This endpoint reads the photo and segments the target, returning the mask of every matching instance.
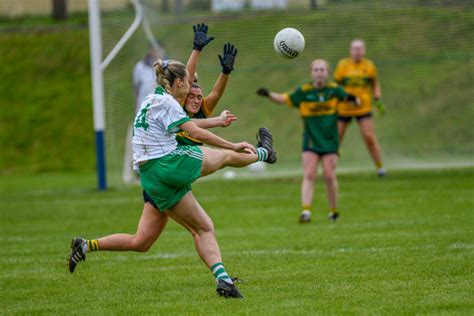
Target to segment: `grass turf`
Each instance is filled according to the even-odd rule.
[[[296,223],[299,207],[299,178],[283,178],[263,180],[203,181],[194,185],[195,195],[214,220],[218,239],[228,271],[246,281],[240,287],[246,298],[242,301],[226,300],[216,296],[212,275],[197,257],[189,233],[171,221],[160,238],[148,253],[91,253],[72,276],[66,269],[66,258],[71,237],[79,235],[91,238],[117,232],[134,232],[142,206],[139,188],[118,189],[99,194],[94,189],[94,175],[57,175],[23,176],[0,180],[0,282],[2,290],[0,305],[3,314],[225,314],[338,314],[345,313],[368,314],[474,314],[473,285],[474,252],[473,211],[474,169],[394,172],[384,179],[378,179],[372,174],[350,174],[340,176],[342,219],[335,224],[326,221],[327,209],[322,182],[317,182],[314,222],[303,226]]]

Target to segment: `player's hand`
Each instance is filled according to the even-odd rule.
[[[224,110],[219,116],[220,120],[221,118],[221,122],[220,126],[223,127],[227,127],[231,125],[231,123],[237,120],[237,117],[228,110]]]
[[[208,36],[208,27],[206,24],[202,23],[202,24],[193,25],[194,36],[193,47],[194,50],[202,51],[203,48],[213,40],[216,38],[212,36]]]
[[[358,107],[361,106],[362,102],[360,98],[351,94],[348,94],[346,100],[347,101]]]
[[[264,88],[259,88],[256,92],[258,95],[266,97],[269,97],[270,91],[268,89]]]
[[[362,100],[358,97],[357,96],[354,102],[357,107],[361,106],[362,104]]]
[[[222,73],[226,74],[230,74],[233,69],[234,64],[236,55],[237,53],[237,49],[230,43],[226,43],[228,44],[224,44],[223,52],[223,56],[219,55],[218,55],[222,69]]]
[[[378,110],[381,115],[384,115],[386,111],[385,106],[381,100],[380,99],[376,99],[375,101],[374,99],[374,105]]]
[[[246,142],[241,142],[239,143],[235,143],[233,149],[234,151],[239,152],[245,152],[251,154],[256,154],[256,148],[252,145]]]

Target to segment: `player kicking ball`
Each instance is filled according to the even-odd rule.
[[[333,221],[337,220],[340,215],[337,211],[338,185],[336,174],[336,168],[338,157],[339,140],[337,124],[337,108],[339,101],[349,101],[357,104],[361,101],[352,95],[347,94],[342,87],[333,82],[328,82],[329,67],[325,60],[318,59],[311,62],[311,73],[312,81],[297,87],[292,92],[283,94],[269,91],[265,88],[260,88],[256,93],[267,98],[276,103],[286,104],[292,108],[297,108],[303,120],[304,125],[302,162],[304,174],[301,189],[301,195],[302,211],[299,217],[299,223],[309,223],[311,219],[311,208],[318,163],[322,163],[324,179],[326,184],[328,200],[330,208],[329,219]]]
[[[227,272],[223,264],[212,221],[205,211],[195,198],[191,190],[191,184],[198,179],[225,167],[244,167],[257,161],[264,161],[268,163],[275,163],[277,159],[273,146],[272,134],[266,128],[260,128],[258,134],[259,141],[256,147],[246,142],[233,143],[221,138],[210,132],[197,126],[187,115],[177,100],[183,100],[189,92],[189,74],[185,65],[176,61],[160,60],[155,64],[158,83],[155,93],[146,97],[139,110],[134,123],[133,143],[134,163],[139,168],[141,183],[145,191],[160,211],[167,214],[190,232],[199,236],[195,245],[198,254],[214,275],[217,283],[217,292],[221,297],[242,298],[240,292]],[[89,240],[74,238],[71,245],[71,250],[68,260],[69,271],[73,273],[79,261],[84,261],[87,252],[101,250],[122,250],[116,236]],[[199,146],[178,146],[175,135],[181,130],[186,131],[190,136],[218,149]],[[150,223],[161,221],[165,225],[167,221],[157,217],[142,217],[139,224],[146,228]],[[130,236],[119,236],[126,240]]]

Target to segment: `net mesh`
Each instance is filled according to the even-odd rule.
[[[230,109],[240,120],[230,128],[213,130],[218,134],[232,141],[253,140],[258,127],[265,126],[272,130],[280,160],[270,171],[298,170],[300,165],[302,125],[297,112],[285,106],[273,104],[255,94],[256,88],[265,87],[278,92],[285,92],[309,80],[309,63],[316,58],[327,59],[333,71],[338,60],[348,57],[349,42],[356,38],[364,39],[367,47],[367,57],[376,63],[387,112],[383,117],[373,110],[376,133],[382,148],[384,163],[388,168],[459,164],[473,164],[474,135],[472,122],[474,118],[474,90],[472,84],[474,77],[474,11],[471,3],[463,1],[315,1],[316,9],[311,11],[311,1],[290,1],[287,9],[273,10],[253,10],[249,1],[242,11],[211,13],[209,1],[174,1],[169,2],[144,0],[142,4],[154,35],[165,50],[167,57],[186,62],[191,51],[193,35],[192,24],[204,22],[209,25],[209,33],[217,38],[204,49],[198,66],[199,80],[205,94],[209,93],[220,72],[220,67],[217,55],[221,53],[224,43],[231,42],[238,48],[236,64],[225,93],[216,110]],[[135,34],[105,71],[106,129],[107,167],[112,183],[119,183],[123,165],[124,147],[128,125],[135,113],[131,79],[133,67],[145,54],[149,45],[142,27]],[[342,146],[339,167],[344,168],[369,169],[373,166],[356,124],[352,123]],[[133,7],[129,6],[120,11],[102,12],[102,31],[104,52],[109,51],[132,22],[134,15]],[[278,30],[292,26],[302,32],[306,40],[305,50],[298,58],[291,60],[282,59],[273,51],[273,39]]]

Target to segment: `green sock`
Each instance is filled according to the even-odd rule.
[[[229,275],[228,275],[222,262],[215,263],[217,264],[212,265],[211,270],[217,280],[223,280],[228,283],[232,284],[233,283]]]
[[[257,148],[258,161],[264,161],[268,159],[268,152],[265,148],[261,147]]]

